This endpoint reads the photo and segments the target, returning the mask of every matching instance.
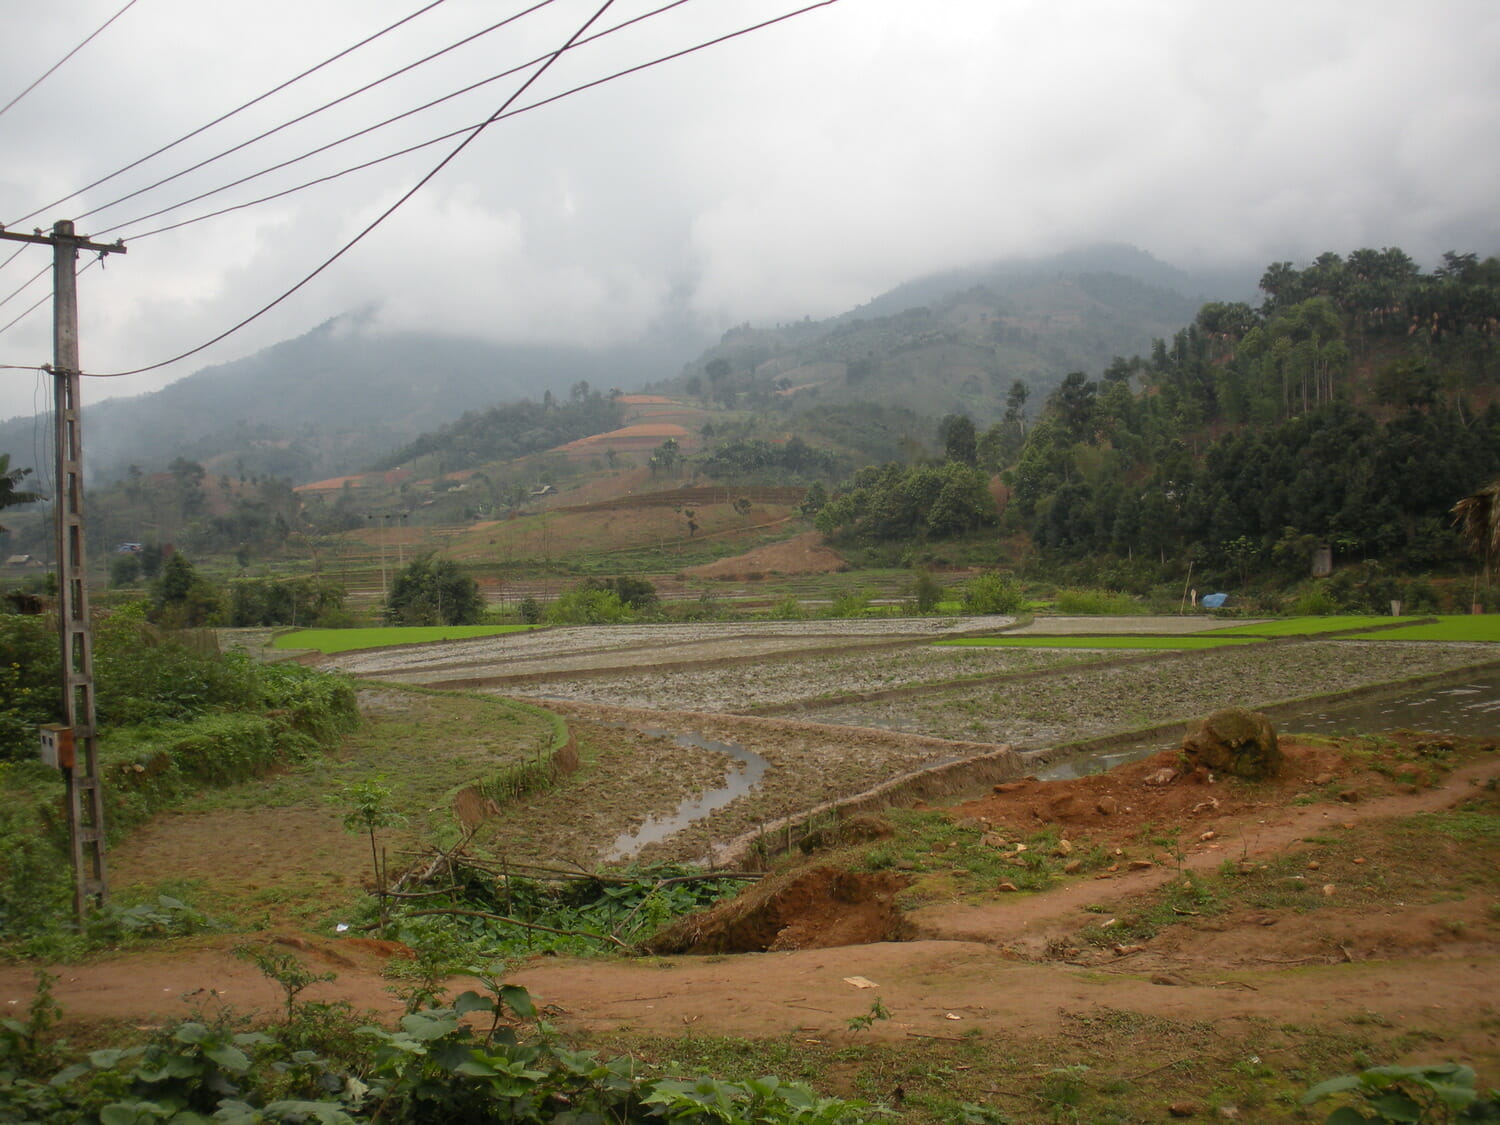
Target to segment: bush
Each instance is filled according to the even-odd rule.
[[[29,759],[36,757],[37,725],[56,721],[60,712],[59,655],[56,631],[47,618],[0,613],[0,761]]]
[[[1017,580],[996,571],[985,571],[971,580],[963,596],[963,611],[968,614],[982,615],[995,614],[1013,615],[1024,611],[1027,606],[1027,600]]]
[[[1142,609],[1141,604],[1128,595],[1112,591],[1093,589],[1064,589],[1057,592],[1054,602],[1057,611],[1064,614],[1086,616],[1111,616],[1139,614]]]
[[[479,623],[485,614],[486,603],[477,582],[461,570],[455,561],[426,555],[414,560],[395,576],[388,596],[384,615],[387,624],[408,625],[458,625]]]
[[[627,622],[635,619],[631,609],[611,590],[581,588],[561,595],[548,606],[542,616],[547,624],[613,624]]]
[[[934,612],[943,598],[944,591],[942,586],[929,571],[919,571],[914,582],[913,597],[917,613],[928,614]]]

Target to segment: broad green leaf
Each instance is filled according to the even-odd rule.
[[[522,1019],[536,1019],[536,1010],[528,990],[518,985],[502,985],[500,992],[503,1003]]]

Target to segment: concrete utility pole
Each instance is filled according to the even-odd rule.
[[[87,593],[84,535],[81,418],[77,309],[76,260],[79,249],[107,253],[125,253],[124,243],[98,244],[75,234],[71,220],[55,222],[51,235],[11,233],[0,228],[0,239],[52,245],[54,253],[54,360],[51,371],[54,383],[55,511],[58,599],[57,612],[61,658],[62,726],[43,729],[43,742],[64,774],[74,882],[74,912],[81,922],[91,902],[101,905],[107,896],[103,803],[96,728],[91,626]]]

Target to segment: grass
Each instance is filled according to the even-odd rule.
[[[1114,909],[1113,925],[1090,924],[1078,932],[1078,943],[1104,946],[1145,941],[1173,925],[1200,926],[1199,919],[1242,910],[1275,911],[1303,914],[1326,908],[1384,909],[1394,899],[1417,905],[1454,901],[1452,887],[1472,888],[1485,898],[1500,890],[1493,868],[1493,845],[1500,836],[1500,802],[1488,791],[1453,809],[1363,824],[1354,829],[1307,838],[1308,847],[1261,863],[1237,864],[1229,859],[1213,874],[1186,876]],[[1325,883],[1336,887],[1332,895],[1321,893]],[[1443,881],[1434,883],[1433,871],[1443,871]]]
[[[1213,634],[1160,636],[1147,635],[1053,636],[1038,635],[959,638],[934,642],[939,645],[978,647],[1060,648],[1154,650],[1200,650],[1259,643],[1261,638],[1248,636],[1225,637]]]
[[[973,895],[988,895],[1001,883],[1008,883],[1020,891],[1044,890],[1063,874],[1063,868],[1071,859],[1080,861],[1082,870],[1097,870],[1109,862],[1105,849],[1082,841],[1075,842],[1067,856],[1059,854],[1060,831],[1054,826],[1022,837],[1011,831],[991,833],[974,824],[955,822],[946,812],[934,810],[889,810],[884,815],[896,828],[895,835],[862,848],[854,862],[865,870],[898,869],[912,873],[914,884],[902,893],[902,905]]]
[[[279,649],[314,650],[326,655],[372,648],[459,640],[527,631],[539,627],[530,625],[476,625],[472,626],[422,626],[343,629],[309,629],[278,635],[272,645]]]
[[[751,1079],[767,1074],[810,1083],[822,1093],[858,1097],[895,1111],[893,1119],[917,1125],[1022,1125],[1062,1122],[1141,1125],[1167,1120],[1166,1106],[1179,1101],[1196,1101],[1213,1118],[1220,1107],[1234,1107],[1238,1120],[1307,1120],[1296,1108],[1298,1098],[1313,1083],[1351,1070],[1352,1060],[1394,1062],[1396,1029],[1376,1025],[1343,1031],[1271,1023],[1252,1017],[1228,1024],[1192,1021],[1105,1007],[1060,1012],[1061,1027],[1055,1035],[1018,1035],[1005,1028],[978,1027],[949,1038],[911,1038],[894,1042],[836,1034],[814,1039],[802,1034],[764,1040],[705,1035],[661,1036],[620,1031],[603,1036],[598,1045],[607,1053],[629,1053],[647,1073],[677,1076],[708,1073],[727,1079]],[[892,1019],[899,1022],[905,1013],[894,1009]]]
[[[1287,618],[1215,629],[1213,636],[1285,637],[1314,635],[1324,633],[1374,628],[1380,626],[1389,626],[1400,621],[1420,620],[1414,617],[1401,618],[1373,615],[1349,615],[1345,616],[1308,616]]]
[[[368,842],[344,830],[341,822],[347,810],[339,795],[349,786],[376,781],[392,790],[390,804],[402,822],[381,835],[394,869],[403,862],[399,853],[429,841],[452,842],[460,830],[451,809],[455,791],[548,750],[556,734],[554,717],[541,709],[501,699],[381,687],[374,708],[367,692],[361,701],[367,717],[358,731],[346,737],[340,751],[239,785],[207,791],[156,820],[150,833],[125,841],[111,859],[121,887],[151,897],[160,865],[156,848],[166,848],[174,878],[193,883],[192,905],[226,921],[246,924],[261,916],[291,918],[315,927],[348,910],[369,867]],[[256,857],[255,872],[225,860],[225,852]]]
[[[1489,614],[1485,615],[1447,615],[1439,617],[1436,623],[1412,626],[1373,634],[1371,639],[1392,640],[1500,643],[1500,615]]]

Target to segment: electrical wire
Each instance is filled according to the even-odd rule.
[[[388,126],[522,71],[541,62],[548,56],[544,54],[327,143],[218,187],[129,220],[120,221],[95,233],[101,236],[147,221],[294,165]],[[246,203],[236,205],[149,232],[155,234],[283,197],[301,190],[421,149],[459,135],[476,126],[469,124],[426,141]],[[690,2],[692,0],[671,0],[671,2],[579,41],[570,49],[575,50],[638,23]]]
[[[49,290],[48,292],[4,326],[0,326],[0,336],[39,308],[54,296],[54,290]],[[81,274],[101,263],[105,255],[101,254],[78,270],[76,274]],[[33,283],[44,273],[48,272],[52,267],[48,266],[26,283],[26,287]],[[22,365],[26,366],[36,366],[34,365]]]
[[[436,165],[398,199],[332,255],[299,281],[273,300],[235,325],[204,343],[159,363],[97,377],[117,377],[142,373],[164,367],[204,350],[238,331],[287,299],[315,278],[350,250],[418,192],[451,162],[560,58],[615,1],[605,0],[603,5],[523,82],[487,120],[475,128]]]
[[[48,264],[41,269],[28,280],[21,285],[7,296],[0,300],[0,307],[2,307],[17,296],[51,270],[52,266]]]
[[[0,108],[0,116],[2,116],[80,51],[134,5],[138,0],[127,0],[129,1],[103,24],[22,91]]]
[[[357,42],[250,100],[146,155],[50,203],[40,207],[10,224],[14,226],[26,221],[45,211],[49,211],[123,174],[216,126],[291,86],[409,22],[441,5],[446,0],[433,0],[399,20]]]
[[[538,0],[529,7],[442,49],[282,123],[253,137],[148,185],[81,213],[74,219],[82,219],[156,189],[203,168],[373,89],[397,77],[529,15],[555,2],[555,0]]]
[[[247,201],[162,227],[126,236],[123,241],[137,241],[278,199],[295,193],[424,149],[453,138],[480,126],[467,125],[425,141],[257,199]],[[496,120],[508,119],[617,79],[708,48],[833,3],[838,0],[821,0],[805,7],[719,37],[579,85],[547,98],[503,113]],[[113,233],[119,226],[104,229],[100,234]],[[166,208],[157,215],[176,208]],[[686,0],[677,0],[671,7]],[[149,214],[142,219],[156,217]]]
[[[285,191],[134,237],[146,237],[270,200],[447,140],[466,132],[466,138],[384,212],[302,279],[268,303],[223,332],[197,346],[158,363],[124,371],[104,373],[83,373],[94,378],[121,377],[157,370],[201,352],[234,334],[289,298],[344,255],[419,191],[490,125],[502,119],[545,106],[572,95],[780,23],[839,1],[821,0],[783,14],[580,85],[513,110],[509,107],[565,52],[582,44],[582,33],[599,18],[614,0],[608,0],[563,46],[545,58],[543,64],[489,117],[481,122]],[[39,302],[21,316],[27,315],[43,302]],[[0,334],[16,323],[0,327]]]

